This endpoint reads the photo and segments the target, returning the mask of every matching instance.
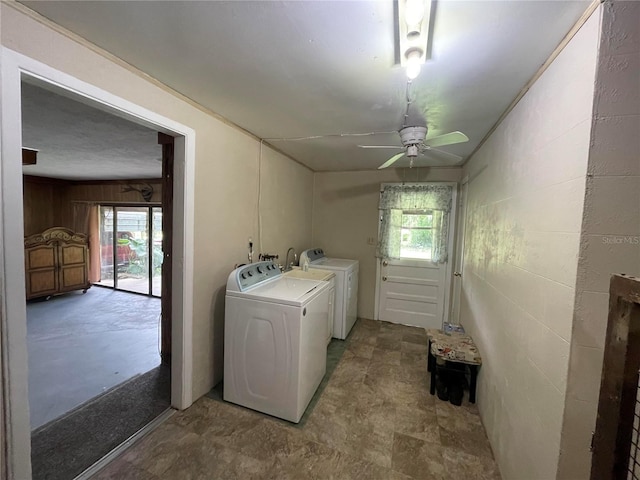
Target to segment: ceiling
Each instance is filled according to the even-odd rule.
[[[22,81],[22,126],[23,146],[38,150],[36,165],[23,165],[23,174],[71,180],[112,179],[139,179],[162,178],[162,151],[158,141],[158,132],[81,102],[82,98],[51,85],[46,88]]]
[[[397,131],[402,126],[406,105],[407,78],[403,69],[396,65],[394,6],[393,1],[162,1],[22,1],[29,7],[110,52],[273,145],[315,171],[330,171],[375,169],[395,152],[391,150],[367,150],[356,147],[360,144],[400,145]],[[408,124],[428,124],[430,137],[458,130],[469,136],[469,142],[440,148],[466,159],[587,8],[591,0],[544,1],[540,0],[475,1],[441,0],[434,4],[431,57],[411,86],[410,95],[414,102]],[[456,162],[419,158],[415,165],[455,165]],[[338,136],[370,132],[393,132],[369,136]],[[323,135],[334,136],[296,140],[278,140]],[[408,165],[404,159],[394,165],[400,167]]]

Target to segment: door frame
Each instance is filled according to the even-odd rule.
[[[456,230],[456,250],[454,259],[455,263],[455,272],[461,275],[452,279],[452,288],[451,311],[453,323],[460,325],[462,285],[464,273],[464,250],[467,212],[468,183],[469,177],[465,176],[460,183],[459,188],[459,205],[457,205],[458,215],[458,222]]]
[[[383,188],[388,185],[422,185],[427,184],[448,185],[453,187],[452,202],[449,225],[448,252],[449,256],[445,270],[443,306],[443,313],[442,322],[449,318],[451,299],[453,261],[455,240],[456,228],[456,210],[459,186],[458,182],[428,182],[389,182],[381,183],[380,188],[380,193],[382,193]],[[382,258],[376,258],[376,281],[374,303],[374,319],[379,321],[380,286],[381,288],[380,280],[382,264]],[[380,238],[380,231],[381,213],[378,208],[378,238]]]
[[[95,102],[164,133],[175,136],[174,240],[173,245],[172,312],[173,324],[172,328],[171,405],[183,410],[192,404],[193,355],[192,350],[194,210],[195,131],[188,127],[10,49],[2,46],[0,63],[1,73],[1,136],[0,183],[1,187],[0,234],[0,281],[1,315],[2,385],[5,397],[6,453],[8,474],[10,478],[31,478],[30,445],[31,432],[29,419],[25,287],[22,167],[21,86],[22,76],[26,75],[60,87]]]

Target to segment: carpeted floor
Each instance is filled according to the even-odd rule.
[[[170,407],[170,373],[168,367],[160,366],[148,372],[137,376],[73,410],[66,415],[32,432],[32,467],[34,480],[71,480]]]

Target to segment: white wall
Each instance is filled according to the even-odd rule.
[[[259,168],[260,143],[253,137],[151,81],[116,59],[56,27],[52,27],[27,16],[2,1],[2,45],[191,128],[196,131],[195,202],[193,323],[194,333],[193,364],[194,368],[193,397],[197,398],[207,392],[222,375],[222,341],[224,288],[228,275],[236,262],[246,262],[247,242],[250,235],[259,246],[258,215],[258,183],[260,169],[264,204],[262,215],[264,249],[281,250],[287,245],[301,249],[311,243],[310,222],[299,222],[298,214],[310,218],[313,174],[307,169],[266,147],[262,151],[262,168]],[[269,190],[283,178],[298,187],[289,189]],[[282,205],[296,205],[292,210],[286,210]],[[282,216],[281,211],[296,214]]]
[[[357,259],[360,263],[359,269],[358,317],[374,319],[375,286],[376,282],[376,248],[378,232],[378,209],[380,184],[387,182],[416,182],[459,181],[461,176],[461,168],[416,168],[412,169],[389,169],[378,171],[334,172],[320,172],[315,174],[313,209],[313,247],[322,247],[330,257]],[[372,244],[367,243],[368,238],[374,239]]]
[[[559,479],[589,479],[591,456],[590,450],[591,434],[595,429],[608,311],[610,274],[619,273],[640,276],[640,3],[635,2],[604,3],[602,29],[594,103],[594,113],[583,220],[576,290],[575,314],[560,461]]]
[[[3,380],[0,383],[0,445],[2,445],[2,449],[0,452],[0,478],[6,478],[7,472],[7,464],[8,462],[5,445],[6,440],[5,425],[5,411],[4,407],[5,403],[5,388],[4,375],[2,375]],[[5,305],[2,292],[4,291],[3,285],[5,281],[3,260],[0,258],[0,324],[4,329],[5,315]],[[4,352],[0,344],[0,371],[4,372],[6,366],[4,363]],[[2,30],[2,12],[0,8],[0,37]],[[0,113],[0,133],[2,130],[2,116]],[[0,251],[2,251],[2,237],[0,234]],[[2,170],[0,167],[0,185],[2,182]],[[2,87],[0,81],[0,98],[2,98]],[[2,71],[1,66],[1,54],[0,57],[0,72]],[[1,137],[0,139],[0,153],[1,151]],[[0,222],[2,218],[2,214],[0,214]]]
[[[497,461],[504,479],[550,479],[556,477],[564,408],[574,300],[589,144],[599,26],[599,16],[596,12],[521,100],[466,166],[465,171],[469,176],[467,217],[460,320],[477,343],[483,359],[478,388],[478,405]]]

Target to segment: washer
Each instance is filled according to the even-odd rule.
[[[299,278],[305,278],[315,280],[320,280],[329,282],[330,286],[329,303],[329,312],[327,330],[327,344],[328,346],[333,336],[333,328],[335,308],[334,309],[335,297],[335,274],[331,271],[327,270],[315,269],[305,271],[298,267],[293,267],[292,269],[283,273],[284,275]]]
[[[305,250],[300,256],[300,265],[308,264],[310,269],[320,269],[332,271],[336,274],[336,289],[334,313],[334,317],[333,338],[346,339],[357,318],[357,304],[358,284],[359,262],[355,260],[326,257],[323,250],[319,248]]]
[[[226,293],[225,322],[224,381],[223,398],[227,401],[297,423],[300,419],[326,372],[326,332],[329,313],[330,286],[328,282],[283,276],[277,265],[269,261],[255,263],[239,267],[229,275]]]

